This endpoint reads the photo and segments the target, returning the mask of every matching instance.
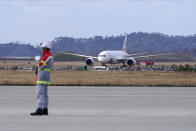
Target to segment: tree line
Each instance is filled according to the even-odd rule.
[[[188,51],[190,50],[196,53],[196,35],[182,36],[177,36],[167,35],[159,33],[150,33],[138,32],[135,32],[128,34],[127,52],[130,53],[142,52],[149,53],[171,52],[180,51]],[[117,36],[112,36],[106,37],[100,36],[96,36],[89,38],[84,38],[62,37],[56,37],[52,42],[52,52],[54,53],[62,51],[68,52],[72,52],[81,54],[90,55],[97,55],[100,51],[107,50],[121,50],[123,43],[124,39],[124,35],[121,35]],[[21,44],[17,42],[12,42],[8,43],[0,44],[0,56],[34,56],[39,55],[40,51],[39,47],[35,47],[34,48],[33,43],[29,44]]]

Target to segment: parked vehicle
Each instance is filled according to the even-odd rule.
[[[23,68],[23,71],[32,71],[34,69],[32,68]]]
[[[139,61],[138,64],[141,65],[153,65],[155,63],[152,61]]]
[[[75,69],[80,71],[87,70],[87,66],[79,66]]]
[[[89,70],[94,71],[107,71],[109,69],[105,66],[96,66],[94,67],[93,67]]]

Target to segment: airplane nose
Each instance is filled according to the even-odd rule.
[[[98,57],[98,61],[102,61],[102,58],[100,57]]]
[[[105,63],[105,58],[101,57],[98,57],[98,61],[102,63]]]

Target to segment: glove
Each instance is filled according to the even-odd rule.
[[[36,62],[38,63],[40,61],[41,57],[40,56],[36,56],[35,59]]]

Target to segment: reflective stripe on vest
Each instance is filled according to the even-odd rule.
[[[39,69],[41,68],[37,69],[41,71],[46,71],[50,72],[52,70],[47,68],[43,69]]]
[[[45,66],[47,65],[43,60],[39,61]]]
[[[46,84],[50,85],[51,83],[52,82],[44,81],[37,81],[37,84]]]

